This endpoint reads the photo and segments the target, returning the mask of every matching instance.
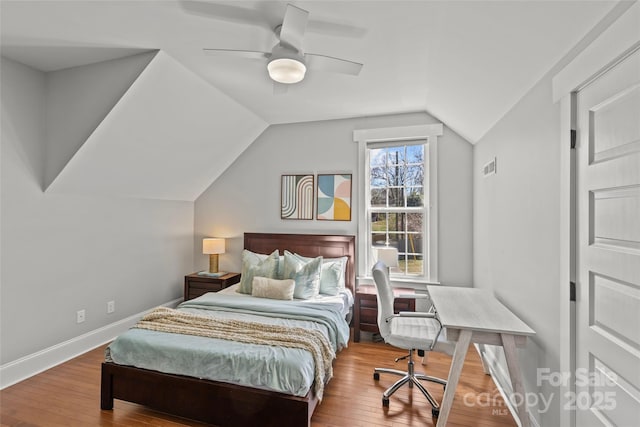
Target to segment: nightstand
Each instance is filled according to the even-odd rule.
[[[210,277],[193,273],[185,276],[184,289],[184,301],[198,297],[208,292],[216,292],[240,281],[241,274],[237,273],[228,273],[219,277]]]
[[[377,314],[378,316],[376,289],[375,285],[359,285],[356,290],[354,309],[354,342],[359,342],[360,338],[360,332],[365,331],[375,333],[379,333],[377,322]],[[395,298],[394,303],[394,312],[397,313],[401,311],[415,311],[415,299],[411,298],[398,298],[400,295],[415,294],[415,290],[411,288],[393,288]]]

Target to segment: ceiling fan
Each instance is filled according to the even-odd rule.
[[[303,41],[308,22],[309,12],[288,3],[282,23],[273,29],[279,41],[270,52],[229,49],[204,48],[205,53],[217,55],[232,55],[252,59],[266,59],[269,76],[275,82],[285,84],[294,84],[303,80],[308,69],[326,71],[358,76],[363,66],[361,63],[320,54],[306,53],[303,48]]]

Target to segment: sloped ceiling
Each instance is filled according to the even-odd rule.
[[[127,91],[157,53],[156,51],[64,69],[59,71],[51,71],[46,74],[45,115],[46,154],[44,176],[46,189],[50,185],[71,159]],[[120,56],[128,54],[128,50],[120,51]],[[71,49],[65,49],[66,54]]]
[[[156,52],[148,64],[104,118],[92,131],[48,186],[47,192],[78,193],[175,200],[195,200],[267,126],[266,122],[188,70],[164,52]],[[48,114],[54,114],[55,109],[64,107],[65,103],[52,100]],[[113,68],[113,60],[84,67]],[[68,129],[75,117],[67,117],[59,126]],[[77,88],[64,87],[64,92],[86,93]],[[57,73],[78,73],[78,68]],[[87,123],[89,119],[79,119],[81,125]],[[48,81],[60,84],[61,79]]]
[[[205,56],[202,47],[269,51],[277,41],[273,28],[282,21],[287,1],[110,1],[92,0],[64,1],[0,1],[0,38],[2,55],[48,73],[50,120],[48,124],[47,191],[94,193],[193,201],[269,124],[289,123],[419,111],[427,111],[474,144],[549,70],[600,21],[625,3],[613,0],[524,1],[383,1],[290,1],[309,12],[310,23],[304,40],[305,51],[354,60],[365,64],[359,77],[310,71],[302,83],[290,87],[286,94],[275,95],[263,61]],[[74,76],[106,75],[113,71],[116,80],[93,92],[88,90],[92,78],[77,80]],[[62,105],[67,85],[90,98]],[[151,58],[147,65],[142,58]]]

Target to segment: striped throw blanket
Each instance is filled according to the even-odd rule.
[[[325,381],[329,380],[333,375],[332,362],[335,357],[335,353],[328,339],[319,331],[295,327],[289,327],[229,319],[214,319],[209,317],[183,312],[165,307],[158,307],[143,317],[134,327],[137,328],[163,332],[184,334],[228,340],[252,344],[278,346],[308,350],[312,355],[315,363],[315,393],[321,401],[323,394]]]

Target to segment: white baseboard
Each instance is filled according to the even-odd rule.
[[[142,316],[151,311],[150,309],[89,332],[79,336],[0,366],[0,390],[15,384],[37,374],[69,360],[110,341],[133,326]],[[161,305],[169,307],[176,307],[184,299],[180,298]]]
[[[513,394],[513,389],[508,372],[502,364],[497,359],[493,350],[492,346],[484,346],[485,351],[482,353],[477,345],[475,346],[483,361],[483,365],[489,369],[492,379],[516,423],[521,427],[521,424],[515,406],[509,397]],[[531,427],[540,427],[536,419],[527,411]]]

